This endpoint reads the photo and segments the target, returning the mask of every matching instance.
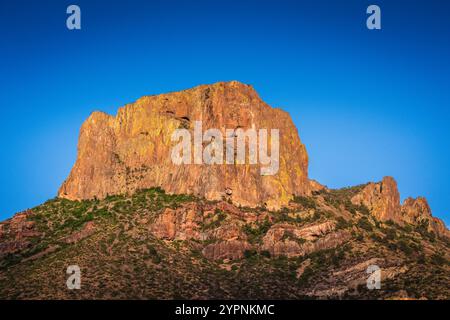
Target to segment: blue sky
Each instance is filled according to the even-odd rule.
[[[2,114],[0,164],[0,219],[4,219],[21,210],[35,206],[54,196],[75,162],[77,138],[81,124],[94,109],[114,114],[119,106],[134,101],[141,96],[179,90],[200,84],[231,80],[252,84],[265,101],[290,112],[310,156],[309,176],[333,188],[380,180],[384,175],[392,175],[397,180],[402,197],[423,195],[427,197],[435,215],[450,225],[450,203],[448,196],[450,145],[450,53],[448,16],[450,7],[449,1],[330,1],[245,1],[132,1],[20,1],[0,1],[0,106]],[[66,7],[71,4],[79,4],[82,14],[82,30],[70,31],[66,28]],[[379,4],[382,14],[382,30],[370,31],[366,28],[366,7],[371,4]]]

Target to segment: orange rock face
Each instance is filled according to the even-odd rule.
[[[425,223],[427,226],[428,231],[433,232],[440,236],[444,235],[448,237],[450,235],[443,221],[437,218],[432,216],[431,210],[428,203],[426,199],[422,197],[415,198],[417,199],[409,198],[405,199],[401,207],[402,219],[407,222],[414,225]]]
[[[370,183],[359,193],[352,198],[352,203],[357,204],[362,204],[368,207],[369,209],[376,218],[382,221],[392,220],[397,222],[401,220],[400,211],[401,211],[400,202],[400,196],[397,187],[396,181],[391,177],[384,177],[382,181],[378,183]]]
[[[231,259],[229,260],[241,259],[244,255],[245,251],[251,248],[251,247],[248,243],[244,241],[234,240],[229,240],[216,243],[210,244],[205,247],[202,252],[205,257],[212,260]]]
[[[15,215],[10,219],[0,223],[0,245],[0,258],[5,254],[12,253],[17,251],[22,250],[29,245],[29,238],[41,235],[37,230],[36,232],[35,223],[32,221],[27,221],[28,217],[34,213],[29,210],[22,212]],[[9,239],[2,239],[7,237],[7,235]]]
[[[175,209],[166,208],[163,213],[159,215],[157,219],[150,229],[150,232],[156,236],[157,238],[171,240],[185,240],[189,239],[204,240],[204,237],[200,231],[199,223],[203,221],[203,218],[201,214],[201,209],[195,203],[186,207]]]
[[[408,223],[416,226],[422,223],[426,223],[428,231],[433,232],[439,236],[449,236],[449,233],[443,221],[437,218],[432,216],[431,210],[426,199],[420,196],[416,199],[410,198],[405,199],[401,206],[400,199],[396,181],[391,177],[384,177],[382,181],[378,183],[370,183],[366,186],[357,194],[352,199],[353,204],[362,204],[366,205],[373,215],[378,219],[382,221],[391,220],[400,224]]]
[[[317,191],[327,190],[327,187],[319,183],[318,181],[314,180],[309,180],[310,185],[310,189],[312,192]]]
[[[289,115],[280,109],[272,108],[263,102],[251,86],[234,81],[200,86],[185,91],[144,97],[133,103],[120,108],[115,117],[99,112],[94,112],[82,126],[79,139],[77,160],[69,176],[59,190],[59,197],[75,200],[97,198],[101,199],[108,195],[130,193],[138,189],[160,186],[168,192],[194,194],[211,200],[230,199],[233,203],[252,207],[265,204],[269,208],[275,209],[287,204],[293,195],[308,195],[311,188],[307,177],[308,159],[305,147],[301,142],[296,129]],[[279,129],[279,171],[273,175],[261,175],[262,164],[196,164],[174,164],[171,158],[171,151],[176,143],[171,140],[172,133],[179,128],[185,128],[193,133],[195,121],[202,121],[203,131],[212,128],[219,129],[225,138],[225,129],[267,129],[270,138],[270,129]],[[270,143],[268,150],[270,155]]]
[[[402,206],[402,211],[403,219],[407,222],[412,224],[416,224],[423,220],[431,217],[431,210],[426,199],[422,197],[418,197],[417,199],[409,198],[405,199]]]
[[[280,224],[272,226],[263,238],[262,249],[268,251],[271,255],[276,256],[284,255],[288,257],[294,257],[301,256],[320,250],[334,248],[344,243],[350,238],[350,234],[346,231],[338,231],[334,232],[334,224],[329,222],[328,222],[300,228],[285,224]],[[298,239],[307,239],[310,241],[303,243],[299,243]]]

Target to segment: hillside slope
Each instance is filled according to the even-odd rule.
[[[306,298],[375,299],[405,298],[450,299],[450,242],[445,234],[439,236],[429,228],[427,223],[414,224],[380,220],[365,204],[353,204],[355,197],[364,193],[368,184],[355,187],[338,190],[321,189],[309,197],[295,197],[286,208],[276,212],[261,208],[238,207],[225,201],[210,201],[186,195],[169,195],[159,188],[141,190],[131,195],[110,196],[102,200],[73,201],[57,198],[35,208],[19,214],[0,224],[0,299],[232,299],[302,299]],[[366,270],[369,265],[378,265],[382,271],[381,290],[368,290],[366,286],[367,275]],[[78,265],[81,270],[81,290],[68,290],[66,268],[71,265]]]

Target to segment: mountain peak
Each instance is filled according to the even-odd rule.
[[[131,193],[142,188],[161,187],[170,193],[188,193],[204,197],[210,200],[227,200],[241,206],[279,208],[288,203],[294,195],[306,195],[310,193],[310,185],[307,174],[308,158],[305,147],[301,142],[296,129],[289,115],[279,109],[272,108],[261,100],[252,86],[235,81],[231,81],[199,86],[182,91],[143,97],[132,103],[120,108],[116,116],[112,117],[102,112],[94,112],[83,125],[80,134],[77,160],[68,178],[61,187],[58,195],[63,198],[77,200],[97,198],[101,199],[109,195]],[[244,164],[229,163],[209,164],[201,163],[177,165],[171,160],[171,152],[176,144],[172,140],[172,136],[177,129],[186,129],[193,137],[196,126],[200,123],[202,134],[210,129],[217,129],[223,136],[224,143],[227,130],[266,130],[269,142],[273,130],[279,131],[279,158],[274,162],[278,167],[274,175],[261,175],[267,166],[259,162],[251,163],[248,155],[249,145],[245,146],[246,159]],[[205,149],[208,142],[204,140],[202,144]],[[236,149],[233,158],[237,162]]]

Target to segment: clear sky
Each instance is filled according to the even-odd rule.
[[[322,0],[300,1],[229,0],[185,1],[80,1],[36,1],[2,0],[0,6],[0,107],[2,119],[0,129],[1,148],[0,155],[0,219],[4,219],[21,210],[37,205],[54,196],[74,163],[79,127],[92,111],[99,110],[114,114],[118,107],[146,95],[180,90],[200,84],[231,80],[252,84],[265,101],[290,113],[310,156],[309,176],[331,187],[341,187],[379,180],[388,174],[397,180],[402,198],[422,195],[427,197],[435,215],[450,225],[450,206],[448,187],[450,176],[450,110],[450,1],[403,1]],[[82,30],[70,31],[66,28],[66,7],[71,4],[80,5],[82,14]],[[370,31],[366,28],[366,9],[371,3],[381,6],[382,30]]]

